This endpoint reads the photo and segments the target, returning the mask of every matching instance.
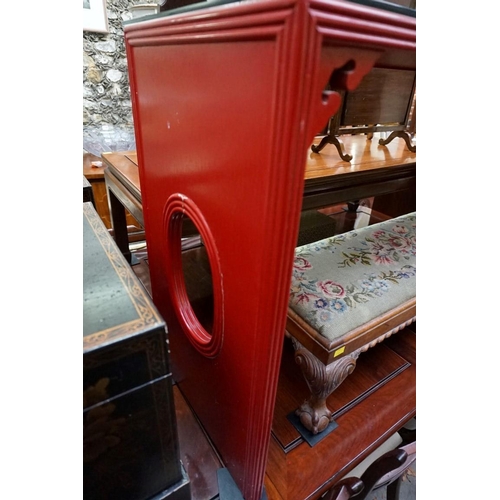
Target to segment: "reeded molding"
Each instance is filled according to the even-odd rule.
[[[214,358],[219,354],[222,348],[224,331],[223,298],[223,277],[220,268],[220,260],[216,244],[209,226],[201,211],[190,198],[180,193],[174,193],[168,198],[164,210],[163,239],[165,243],[165,259],[164,267],[171,301],[175,313],[184,333],[195,349],[207,358]],[[214,315],[212,333],[206,331],[197,318],[190,303],[186,289],[183,271],[181,248],[182,226],[184,216],[189,217],[199,232],[207,252],[212,274],[213,298]]]

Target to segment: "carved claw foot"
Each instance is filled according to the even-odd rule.
[[[325,429],[332,420],[332,412],[326,407],[326,400],[330,395],[345,379],[354,369],[356,365],[356,361],[361,351],[360,349],[335,361],[329,365],[325,365],[299,343],[296,339],[292,337],[292,341],[295,352],[295,361],[300,367],[311,394],[310,398],[301,405],[295,412],[304,427],[314,434],[317,434]]]
[[[314,402],[312,407],[310,403],[313,398],[312,396],[311,399],[304,402],[295,412],[303,426],[316,435],[326,429],[326,428],[333,419],[333,413],[327,408],[325,399],[323,402],[318,401]]]

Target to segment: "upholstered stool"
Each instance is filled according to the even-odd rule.
[[[323,431],[332,420],[332,412],[326,407],[326,399],[345,379],[354,370],[359,354],[409,325],[416,320],[416,212],[298,247],[296,253],[291,284],[289,306],[286,331],[294,343],[296,361],[300,366],[312,396],[296,411],[302,424],[314,434]]]

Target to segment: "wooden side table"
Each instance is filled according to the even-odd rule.
[[[376,209],[383,212],[386,204],[381,201],[388,197],[399,202],[399,215],[415,210],[414,196],[416,185],[416,153],[408,150],[403,141],[394,141],[386,146],[379,146],[377,138],[370,140],[364,135],[345,135],[342,140],[352,153],[353,158],[348,168],[338,155],[334,145],[326,145],[321,154],[309,153],[306,164],[302,210],[309,210],[371,197],[381,198]],[[130,236],[128,228],[130,213],[144,230],[144,221],[138,161],[136,151],[122,151],[102,153],[102,173],[111,209],[108,213],[114,233],[116,243],[129,262],[133,259],[129,248]],[[401,199],[412,202],[401,207]],[[313,143],[318,144],[322,138],[318,136]],[[398,215],[391,205],[391,215]],[[193,233],[187,225],[186,235]],[[403,191],[406,196],[399,196]]]
[[[143,230],[144,222],[138,167],[134,160],[136,156],[134,151],[125,151],[127,152],[114,153],[108,152],[102,153],[105,187],[109,201],[111,224],[114,231],[115,242],[129,263],[133,263],[129,245],[129,237],[127,227],[127,212],[132,215]]]
[[[144,230],[144,219],[137,155],[135,151],[125,151],[121,152],[106,152],[102,154],[104,169],[104,176],[108,200],[109,200],[111,222],[116,243],[129,263],[136,264],[134,255],[130,251],[129,244],[133,238],[128,230],[128,218],[130,214],[139,224],[140,228]],[[191,221],[185,221],[183,229],[183,237],[192,237],[181,246],[185,249],[190,243],[199,242],[199,236]]]
[[[112,228],[104,180],[104,167],[96,167],[92,166],[92,162],[97,161],[101,161],[101,158],[91,153],[83,153],[83,175],[89,182],[92,188],[95,207],[97,212],[103,221],[103,222],[108,229]]]
[[[96,210],[99,215],[108,229],[112,229],[113,227],[110,210],[110,202],[108,199],[108,195],[105,182],[104,171],[106,166],[103,161],[103,158],[90,153],[83,153],[83,174],[91,186]],[[138,222],[127,209],[125,212],[125,231],[136,232],[140,229],[138,226]],[[99,161],[104,164],[100,167],[94,167],[91,163],[95,161]],[[108,154],[103,152],[103,155]]]

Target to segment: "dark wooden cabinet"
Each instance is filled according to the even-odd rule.
[[[91,203],[83,203],[83,475],[84,499],[89,500],[147,500],[151,499],[190,500],[190,484],[180,460],[177,430],[165,324],[143,287],[118,249]]]

